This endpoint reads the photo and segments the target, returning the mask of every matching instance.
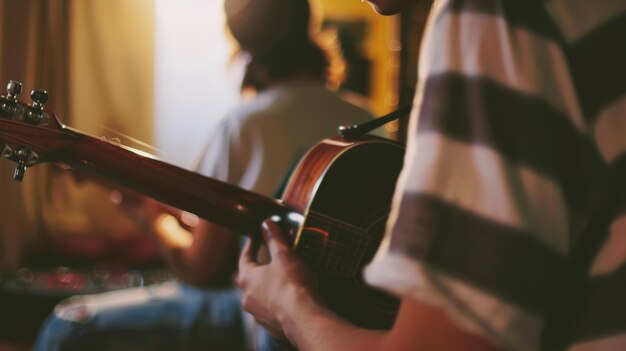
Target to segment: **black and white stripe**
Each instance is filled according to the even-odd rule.
[[[436,0],[422,44],[418,85],[406,159],[394,203],[388,237],[368,271],[368,279],[392,291],[425,299],[442,299],[419,292],[420,279],[395,271],[391,278],[382,278],[383,267],[397,268],[398,262],[413,260],[416,266],[408,270],[419,276],[430,268],[455,280],[445,290],[461,293],[466,283],[472,297],[490,301],[472,312],[484,319],[473,325],[489,337],[501,331],[494,341],[524,350],[537,348],[542,322],[566,267],[570,250],[598,202],[596,193],[610,170],[626,181],[626,61],[626,2],[622,0]],[[618,335],[626,335],[626,311],[611,307],[620,302],[614,291],[625,297],[626,245],[621,245],[626,235],[626,218],[617,217],[610,236],[594,262],[574,341],[576,350],[622,342]],[[626,185],[609,184],[615,192],[622,189],[618,213],[626,214]],[[498,299],[508,318],[489,317]],[[516,312],[524,322],[516,326]],[[625,247],[624,253],[614,248]]]
[[[415,220],[401,222],[407,225],[418,225],[418,227],[397,227],[396,230],[430,233],[431,238],[425,242],[424,239],[415,240],[416,236],[398,236],[392,238],[390,250],[412,257],[417,257],[441,271],[448,273],[460,280],[468,282],[497,296],[504,296],[509,301],[540,316],[544,313],[550,302],[546,291],[554,291],[557,282],[553,278],[562,272],[565,265],[565,259],[562,255],[521,230],[486,219],[432,196],[408,194],[404,199],[400,216]],[[411,218],[417,215],[421,218]]]

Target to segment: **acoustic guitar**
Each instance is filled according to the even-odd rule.
[[[0,156],[17,163],[14,178],[21,181],[27,168],[43,162],[58,164],[65,168],[77,169],[146,195],[171,206],[193,213],[208,220],[248,235],[258,235],[261,222],[270,217],[280,218],[280,223],[298,254],[320,275],[320,292],[328,306],[340,315],[361,327],[381,329],[390,327],[397,313],[398,301],[379,291],[367,287],[362,278],[362,269],[372,258],[382,239],[397,178],[403,163],[404,146],[382,138],[368,137],[355,139],[335,137],[323,141],[309,151],[293,172],[280,201],[166,163],[150,155],[109,140],[88,135],[63,125],[52,112],[44,107],[48,97],[46,91],[33,91],[31,105],[18,101],[22,85],[13,81],[8,84],[8,94],[0,97]]]

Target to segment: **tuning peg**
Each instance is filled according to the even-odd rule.
[[[18,182],[20,182],[23,180],[25,173],[26,168],[26,164],[25,161],[20,161],[16,167],[14,174],[14,180]]]
[[[8,84],[7,85],[7,99],[14,100],[12,101],[17,101],[19,97],[19,96],[22,92],[23,88],[23,84],[19,82],[11,80],[10,80]]]
[[[27,116],[27,121],[31,123],[37,124],[42,122],[44,120],[44,116],[43,112],[44,108],[44,104],[47,102],[49,97],[47,91],[43,90],[31,90],[31,99],[34,101],[28,109]]]
[[[47,91],[43,90],[32,90],[31,94],[31,98],[33,101],[33,107],[40,108],[42,109],[44,104],[48,102],[49,96]]]
[[[17,161],[17,165],[14,174],[14,180],[20,182],[23,180],[25,173],[27,165],[28,160],[32,153],[29,149],[20,149],[15,152],[15,161]]]

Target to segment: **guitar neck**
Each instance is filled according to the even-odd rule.
[[[173,207],[193,213],[208,220],[244,234],[257,232],[262,221],[274,215],[284,216],[293,211],[274,199],[248,191],[233,185],[210,178],[201,175],[164,162],[147,154],[104,140],[80,133],[65,126],[62,131],[66,134],[65,144],[54,153],[49,154],[47,161],[65,164],[134,191],[141,193]]]

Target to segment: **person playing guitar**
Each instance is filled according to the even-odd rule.
[[[365,281],[402,299],[399,313],[391,330],[375,330],[358,327],[329,309],[317,292],[317,277],[285,242],[284,231],[273,221],[267,220],[262,229],[272,257],[269,265],[256,262],[254,246],[249,243],[240,257],[238,283],[242,290],[244,307],[277,338],[285,339],[301,350],[540,350],[626,350],[626,215],[626,46],[623,39],[626,28],[626,1],[578,1],[436,0],[422,41],[417,90],[409,132],[405,163],[398,184],[385,238],[373,261],[365,269]],[[368,0],[379,13],[387,15],[406,9],[415,0]]]

